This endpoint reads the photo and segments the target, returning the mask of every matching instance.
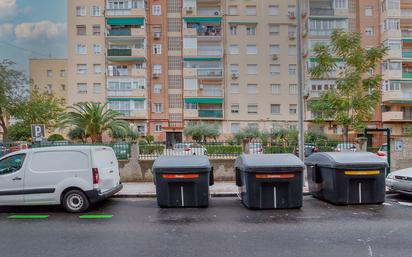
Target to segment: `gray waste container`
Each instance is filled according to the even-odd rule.
[[[309,187],[310,193],[315,197],[338,205],[353,204],[377,204],[385,201],[385,170],[388,166],[386,161],[375,154],[367,152],[325,152],[313,154],[304,161],[307,167]]]
[[[155,181],[157,196],[157,200],[159,207],[207,207],[209,198],[209,185],[213,185],[213,170],[207,157],[205,156],[170,156],[166,157],[161,157],[156,160],[153,165],[153,170]]]
[[[236,184],[240,187],[242,203],[248,208],[257,209],[299,208],[302,206],[302,198],[303,176],[304,165],[299,158],[292,154],[264,154],[262,155],[242,155],[238,157],[235,163],[236,179]]]

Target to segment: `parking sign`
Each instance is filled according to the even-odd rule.
[[[37,142],[38,141],[42,141],[42,140],[45,136],[45,125],[43,124],[32,124],[31,126],[31,130],[32,140]]]

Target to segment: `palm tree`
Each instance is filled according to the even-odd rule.
[[[129,124],[125,121],[119,119],[121,115],[119,112],[106,108],[107,103],[103,105],[101,104],[90,102],[83,103],[78,103],[71,107],[69,107],[70,111],[64,114],[62,118],[62,126],[70,126],[76,128],[80,128],[84,130],[84,134],[86,138],[91,138],[92,143],[101,142],[102,140],[102,134],[106,132],[110,132],[112,134],[120,132],[126,134],[128,133],[129,129]]]

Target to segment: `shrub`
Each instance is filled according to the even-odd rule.
[[[283,146],[269,146],[264,148],[264,152],[265,154],[282,153],[293,153],[295,148],[296,147],[290,146],[285,147]]]
[[[239,145],[205,145],[206,150],[207,148],[207,153],[210,154],[242,154],[242,147]]]
[[[154,144],[150,144],[142,145],[144,144],[139,144],[139,154],[147,155],[154,154],[162,154],[165,148],[165,146],[163,145]]]
[[[63,135],[58,134],[53,134],[48,137],[48,141],[62,141],[66,139],[62,136]]]

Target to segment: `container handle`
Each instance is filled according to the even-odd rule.
[[[212,185],[214,185],[214,169],[212,166],[211,169],[209,176],[209,183],[210,187]]]

